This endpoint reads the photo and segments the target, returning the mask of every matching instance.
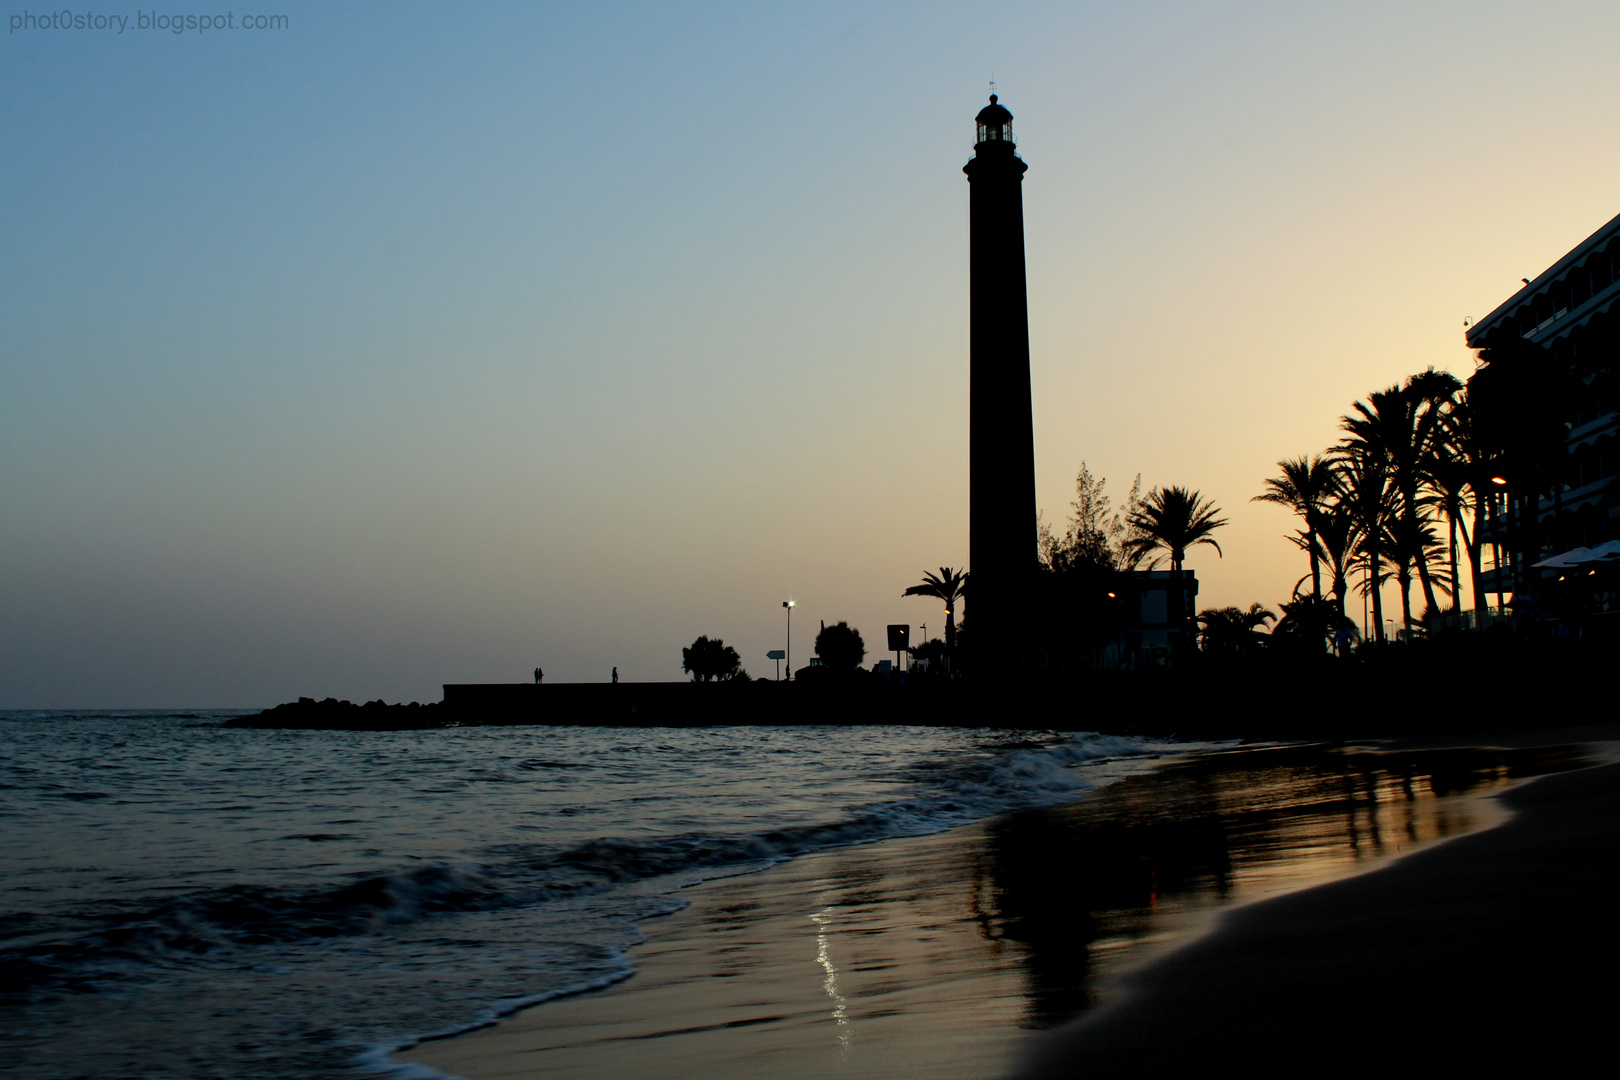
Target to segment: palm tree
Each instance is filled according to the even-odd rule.
[[[1292,601],[1280,604],[1283,615],[1271,633],[1272,642],[1279,646],[1287,642],[1298,641],[1307,646],[1311,651],[1320,653],[1325,644],[1337,638],[1340,630],[1349,631],[1350,636],[1354,636],[1355,626],[1345,615],[1340,604],[1313,594],[1301,595],[1296,591]]]
[[[1332,459],[1321,455],[1278,461],[1281,477],[1268,478],[1264,483],[1266,491],[1250,500],[1283,505],[1292,510],[1306,522],[1306,542],[1304,546],[1309,555],[1313,593],[1318,596],[1322,595],[1319,553],[1316,541],[1316,532],[1326,503],[1337,491],[1338,479],[1336,466]]]
[[[1394,567],[1400,586],[1404,625],[1409,639],[1414,625],[1410,596],[1414,567],[1430,584],[1427,594],[1432,597],[1436,588],[1450,596],[1449,577],[1442,569],[1437,575],[1431,568],[1439,559],[1441,550],[1433,528],[1427,521],[1398,514],[1391,517],[1387,528],[1389,560]],[[1440,608],[1430,599],[1427,615],[1439,614]]]
[[[1341,426],[1349,435],[1341,446],[1384,457],[1391,485],[1398,497],[1397,513],[1402,522],[1396,537],[1407,549],[1402,553],[1410,566],[1415,564],[1430,610],[1439,611],[1429,563],[1416,546],[1426,514],[1423,493],[1429,482],[1432,463],[1444,433],[1440,422],[1446,405],[1453,400],[1461,385],[1452,375],[1431,368],[1399,385],[1369,395],[1367,402],[1356,402],[1354,414],[1341,418]],[[1403,607],[1410,608],[1410,599],[1403,599]]]
[[[1174,486],[1166,488],[1155,488],[1132,513],[1128,524],[1139,533],[1128,542],[1129,557],[1140,560],[1160,550],[1167,554],[1176,573],[1181,572],[1187,548],[1206,543],[1221,553],[1220,547],[1211,535],[1215,529],[1226,525],[1228,520],[1215,517],[1221,512],[1211,501],[1202,499],[1200,492]],[[1150,568],[1163,560],[1161,556],[1149,564]]]
[[[1201,644],[1204,651],[1213,653],[1242,654],[1262,643],[1259,631],[1268,622],[1276,619],[1277,615],[1255,601],[1246,612],[1234,606],[1220,609],[1206,609],[1198,614],[1197,621],[1201,628]]]
[[[1326,507],[1320,517],[1314,540],[1321,559],[1326,563],[1331,583],[1331,592],[1340,617],[1346,616],[1346,603],[1348,595],[1348,574],[1360,536],[1353,508],[1341,499],[1345,492],[1339,491],[1340,500]],[[1301,533],[1289,538],[1298,546],[1305,546],[1306,535]]]
[[[1434,500],[1440,507],[1447,521],[1447,555],[1450,577],[1453,582],[1460,583],[1458,536],[1460,530],[1466,546],[1469,533],[1464,513],[1469,487],[1469,465],[1456,456],[1455,449],[1448,435],[1444,448],[1431,464],[1429,482],[1434,494]]]
[[[945,603],[945,642],[948,650],[954,650],[956,636],[955,611],[965,592],[970,574],[966,571],[957,571],[949,567],[940,567],[938,575],[924,572],[922,583],[907,588],[902,595],[907,596],[919,595],[933,597]]]
[[[1371,595],[1373,609],[1375,641],[1383,643],[1382,587],[1389,522],[1393,504],[1393,498],[1386,456],[1372,447],[1351,445],[1341,448],[1338,455],[1343,489],[1338,505],[1346,510],[1353,524],[1356,539],[1352,550],[1351,568],[1360,567],[1368,573],[1361,590]]]
[[[1448,452],[1446,441],[1445,417],[1464,385],[1448,372],[1439,371],[1431,366],[1424,372],[1408,377],[1402,389],[1415,403],[1419,423],[1416,435],[1417,453],[1412,470],[1414,474],[1411,484],[1403,488],[1403,496],[1410,504],[1405,512],[1407,533],[1413,537],[1413,557],[1417,564],[1430,612],[1436,613],[1436,576],[1430,568],[1434,560],[1425,557],[1425,550],[1416,537],[1420,536],[1419,522],[1428,518],[1426,505],[1419,495],[1420,489],[1436,492],[1436,473],[1444,467]],[[1439,591],[1446,592],[1446,586],[1442,584]],[[1454,586],[1456,574],[1450,575]]]
[[[1492,489],[1490,478],[1499,475],[1502,467],[1498,458],[1479,436],[1469,391],[1465,388],[1452,402],[1442,419],[1444,450],[1433,470],[1432,483],[1450,520],[1453,533],[1460,532],[1469,563],[1471,594],[1476,616],[1476,627],[1483,627],[1487,608],[1481,580],[1481,559],[1484,527],[1488,519],[1487,500]],[[1454,582],[1460,580],[1453,539],[1451,563]]]
[[[1131,564],[1161,551],[1169,556],[1178,586],[1182,583],[1185,554],[1189,547],[1207,543],[1222,555],[1219,544],[1211,537],[1214,530],[1227,524],[1226,519],[1216,517],[1221,511],[1211,501],[1202,499],[1200,492],[1176,486],[1165,488],[1154,488],[1144,500],[1131,510],[1127,523],[1132,534],[1125,544],[1126,559]],[[1186,591],[1183,585],[1180,589],[1183,621],[1190,616],[1186,603]],[[1157,556],[1149,564],[1149,570],[1161,561],[1164,556]]]

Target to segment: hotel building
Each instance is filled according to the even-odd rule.
[[[1473,390],[1490,369],[1493,354],[1529,359],[1509,380],[1513,390],[1493,394],[1496,411],[1510,414],[1517,399],[1528,423],[1562,423],[1561,453],[1555,426],[1550,450],[1529,467],[1510,450],[1482,485],[1490,484],[1482,590],[1510,603],[1520,629],[1558,634],[1620,629],[1620,406],[1616,381],[1620,354],[1620,216],[1616,216],[1466,331],[1468,347],[1483,350],[1481,370],[1469,381],[1471,398],[1479,405],[1487,399]],[[1499,430],[1512,431],[1514,416],[1493,417]]]

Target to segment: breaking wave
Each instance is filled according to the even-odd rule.
[[[307,889],[241,884],[173,896],[154,904],[105,907],[80,919],[77,931],[53,936],[32,925],[28,944],[0,950],[0,1001],[19,1003],[59,994],[93,993],[170,968],[282,945],[393,932],[404,926],[455,913],[533,906],[663,878],[671,890],[731,867],[758,867],[818,850],[940,831],[1007,811],[1063,802],[1148,763],[1160,754],[1190,747],[1135,738],[1086,734],[1040,743],[1024,743],[984,756],[916,763],[900,771],[904,797],[850,809],[835,820],[733,833],[696,831],[646,838],[604,836],[563,847],[506,843],[487,850],[476,860],[439,862],[379,874],[359,875],[327,887]],[[295,834],[281,838],[343,840],[342,834]],[[561,764],[530,759],[516,766],[524,770]],[[1111,762],[1128,767],[1109,771],[1094,767]]]
[[[143,1078],[230,1075],[241,1080],[405,1075],[387,1056],[412,1040],[452,1034],[517,1009],[628,977],[642,920],[683,907],[682,887],[827,849],[941,831],[1006,811],[1063,802],[1197,746],[1048,731],[897,727],[636,729],[481,727],[374,733],[277,732],[222,727],[225,714],[143,713],[0,713],[0,819],[5,820],[9,877],[0,894],[0,1024],[7,1030],[7,1076],[45,1080],[71,1075]]]

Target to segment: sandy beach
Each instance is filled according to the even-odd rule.
[[[1380,878],[1462,846],[1435,843],[1500,824],[1509,815],[1492,796],[1526,777],[1596,760],[1573,747],[1537,749],[1271,747],[1202,755],[1102,789],[1071,805],[1012,814],[938,835],[830,851],[689,889],[684,911],[642,924],[648,940],[632,953],[638,973],[607,990],[552,1002],[466,1035],[418,1044],[397,1058],[469,1080],[618,1075],[645,1077],[988,1077],[1020,1070],[1031,1076],[1090,1070],[1091,1053],[1198,1052],[1195,1038],[1166,1039],[1186,1001],[1169,1008],[1158,973],[1230,941],[1258,913]],[[1308,919],[1278,961],[1286,964],[1314,946]],[[1587,793],[1602,770],[1554,778]],[[1204,1037],[1214,1038],[1230,1020],[1212,1015]],[[1182,997],[1200,998],[1207,983],[1181,987]]]
[[[1178,1068],[1276,1074],[1361,1075],[1376,1071],[1498,1075],[1521,1068],[1534,1074],[1586,1065],[1612,1054],[1613,974],[1620,950],[1614,903],[1620,895],[1620,764],[1614,764],[1615,742],[1593,746],[1612,763],[1537,780],[1500,796],[1514,816],[1503,824],[1349,879],[1231,912],[1213,933],[1133,973],[1116,1001],[1031,1046],[1016,1076],[1030,1078],[1157,1074]],[[1611,726],[1569,734],[1608,741],[1618,734]]]

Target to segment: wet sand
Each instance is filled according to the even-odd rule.
[[[643,924],[649,940],[633,952],[638,974],[605,991],[549,1003],[467,1036],[420,1044],[397,1057],[471,1080],[528,1077],[989,1077],[1038,1060],[1033,1076],[1081,1066],[1074,1039],[1091,1040],[1090,1028],[1065,1029],[1076,1017],[1125,1015],[1109,1006],[1122,976],[1208,928],[1216,912],[1354,874],[1414,850],[1500,822],[1506,815],[1490,796],[1525,776],[1579,764],[1577,749],[1416,749],[1397,752],[1311,748],[1252,749],[1202,756],[1104,789],[1067,806],[1013,814],[939,835],[832,851],[691,889],[683,912]],[[1129,1006],[1147,1008],[1158,992],[1139,981]],[[1122,1030],[1148,1031],[1131,1018]]]
[[[1562,1073],[1611,1058],[1620,944],[1620,763],[1539,779],[1501,796],[1514,815],[1505,823],[1360,876],[1229,913],[1213,933],[1131,974],[1115,1002],[1027,1047],[1018,1077],[1043,1078],[1209,1072],[1359,1076],[1394,1070],[1401,1074],[1486,1075]],[[1620,743],[1595,746],[1612,762]]]

